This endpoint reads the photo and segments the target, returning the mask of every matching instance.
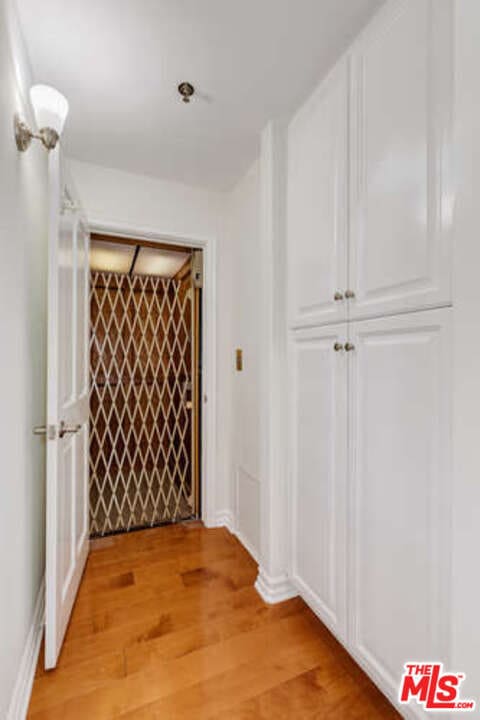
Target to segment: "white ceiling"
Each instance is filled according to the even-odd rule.
[[[17,0],[19,11],[37,82],[52,84],[69,98],[70,112],[64,137],[67,153],[74,158],[102,165],[218,189],[228,189],[255,159],[260,131],[271,118],[286,116],[298,106],[383,0],[66,0]],[[192,82],[198,91],[197,99],[189,105],[182,103],[175,88],[183,79]]]

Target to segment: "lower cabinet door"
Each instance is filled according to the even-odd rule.
[[[349,521],[349,645],[353,654],[385,692],[396,700],[404,664],[410,661],[448,661],[449,644],[450,526],[450,309],[441,309],[351,323],[349,340],[354,347],[348,354],[350,422]]]
[[[345,636],[345,553],[346,511],[345,507],[346,485],[347,413],[346,353],[343,348],[346,340],[347,324],[341,324],[296,332],[291,342],[291,385],[293,389],[291,413],[291,430],[293,443],[292,472],[292,521],[293,537],[292,578],[302,596],[333,632],[341,638]]]

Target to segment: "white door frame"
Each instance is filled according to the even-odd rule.
[[[201,479],[201,518],[207,527],[215,527],[216,503],[215,485],[216,481],[216,354],[216,245],[215,238],[193,237],[180,236],[172,233],[164,234],[155,230],[102,221],[89,218],[89,232],[142,241],[146,241],[202,249],[204,257],[204,291],[202,295],[202,390],[201,413],[202,442]]]

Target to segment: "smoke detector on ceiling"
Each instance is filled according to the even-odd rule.
[[[181,96],[184,103],[189,103],[191,98],[195,92],[195,88],[191,83],[187,82],[181,82],[178,87],[178,91]]]

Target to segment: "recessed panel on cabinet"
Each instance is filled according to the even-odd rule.
[[[412,659],[432,658],[448,663],[449,614],[450,500],[450,308],[352,323],[350,336],[354,350],[349,355],[350,368],[351,446],[349,546],[350,570],[349,584],[350,644],[357,657],[382,687],[396,696],[404,663]]]
[[[345,494],[346,470],[346,359],[343,347],[346,325],[299,331],[292,342],[291,363],[293,392],[292,425],[294,447],[293,470],[293,578],[300,592],[327,625],[342,638],[344,634],[345,616]]]
[[[352,54],[351,137],[351,218],[350,223],[349,288],[356,295],[349,303],[350,318],[365,317],[448,304],[451,300],[449,259],[452,198],[450,159],[451,143],[452,68],[451,38],[452,34],[451,0],[400,0],[386,6],[354,47]]]
[[[292,121],[288,133],[288,242],[290,299],[290,324],[294,327],[341,321],[346,318],[346,305],[344,297],[346,278],[347,182],[347,120],[348,70],[346,62],[342,61]]]

